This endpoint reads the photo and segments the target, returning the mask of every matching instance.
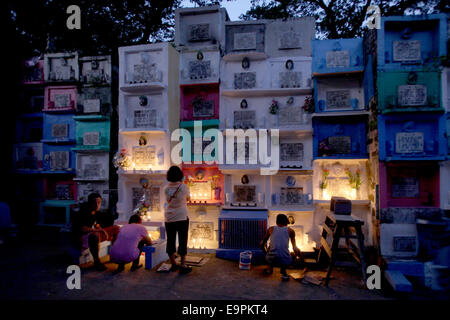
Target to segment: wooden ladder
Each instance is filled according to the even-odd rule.
[[[364,238],[361,227],[364,223],[364,222],[350,215],[336,215],[331,212],[329,212],[326,217],[322,232],[321,243],[321,248],[319,252],[318,261],[320,261],[321,255],[325,254],[329,257],[330,261],[326,278],[325,285],[327,286],[329,282],[333,266],[336,265],[337,255],[339,248],[339,242],[343,234],[345,237],[345,248],[352,260],[354,260],[361,269],[364,281],[366,281],[366,265],[364,259]],[[332,243],[330,247],[328,238],[332,235]],[[352,239],[357,239],[357,246]]]

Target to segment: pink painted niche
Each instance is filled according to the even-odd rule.
[[[408,162],[390,162],[388,163],[380,162],[380,208],[399,207],[439,207],[440,203],[439,176],[439,166],[437,162]]]
[[[188,204],[204,204],[219,205],[223,204],[224,194],[224,177],[217,167],[209,166],[203,166],[187,165],[183,164],[182,169],[185,179],[185,183],[189,186],[191,197],[191,202]]]
[[[206,120],[211,119],[219,119],[219,86],[218,82],[213,84],[189,85],[184,85],[180,86],[181,102],[181,110],[180,121]]]
[[[77,86],[50,86],[45,88],[44,102],[44,106],[43,111],[70,111],[76,109],[77,101]]]

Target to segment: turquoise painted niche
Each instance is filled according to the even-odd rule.
[[[398,71],[396,72],[378,72],[377,80],[378,88],[378,107],[381,113],[402,112],[440,111],[444,111],[441,101],[441,76],[439,72],[413,71]]]
[[[102,151],[107,152],[110,148],[110,121],[109,117],[105,116],[97,115],[91,115],[87,116],[75,116],[74,118],[76,122],[76,147],[72,149],[75,151]]]
[[[186,129],[191,135],[182,136],[182,148],[181,155],[183,163],[192,162],[200,163],[203,161],[217,161],[217,152],[218,142],[216,137],[210,139],[206,138],[203,139],[203,136],[208,129],[219,129],[219,119],[213,119],[212,120],[194,121],[184,121],[180,122],[180,128]],[[211,156],[203,156],[203,152],[207,146],[212,143],[213,145],[214,151],[212,151]],[[199,148],[195,148],[195,141],[201,142],[201,151]],[[195,124],[201,125],[201,129],[196,129]]]

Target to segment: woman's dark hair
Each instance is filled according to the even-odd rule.
[[[98,198],[102,198],[100,194],[95,192],[88,194],[88,198],[87,202],[88,206],[91,210],[95,210],[97,209],[97,205],[96,200]]]
[[[170,182],[177,182],[182,181],[183,177],[183,173],[181,169],[177,166],[171,166],[167,172],[167,180]]]
[[[135,214],[131,216],[128,223],[130,224],[135,223],[139,223],[143,220],[142,219],[138,214]]]
[[[289,224],[289,220],[285,214],[278,214],[276,218],[276,223],[277,225],[286,226]]]

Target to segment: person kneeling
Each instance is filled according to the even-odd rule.
[[[295,231],[291,228],[287,227],[289,221],[286,215],[282,214],[278,214],[276,218],[276,225],[269,228],[260,244],[266,253],[266,260],[270,266],[263,272],[266,274],[272,274],[274,266],[279,266],[282,277],[282,280],[289,280],[289,277],[285,269],[292,263],[292,257],[289,251],[289,240],[291,240],[292,245],[295,255],[301,256],[300,249],[296,246],[295,235]],[[270,237],[270,244],[268,249],[266,251],[266,244]]]
[[[131,271],[134,271],[143,266],[139,264],[139,259],[144,245],[152,245],[152,241],[148,234],[147,229],[142,224],[142,218],[136,214],[130,217],[128,225],[121,227],[116,241],[113,245],[110,252],[110,257],[112,261],[118,264],[117,272],[120,272],[124,270],[125,264],[132,262]]]

